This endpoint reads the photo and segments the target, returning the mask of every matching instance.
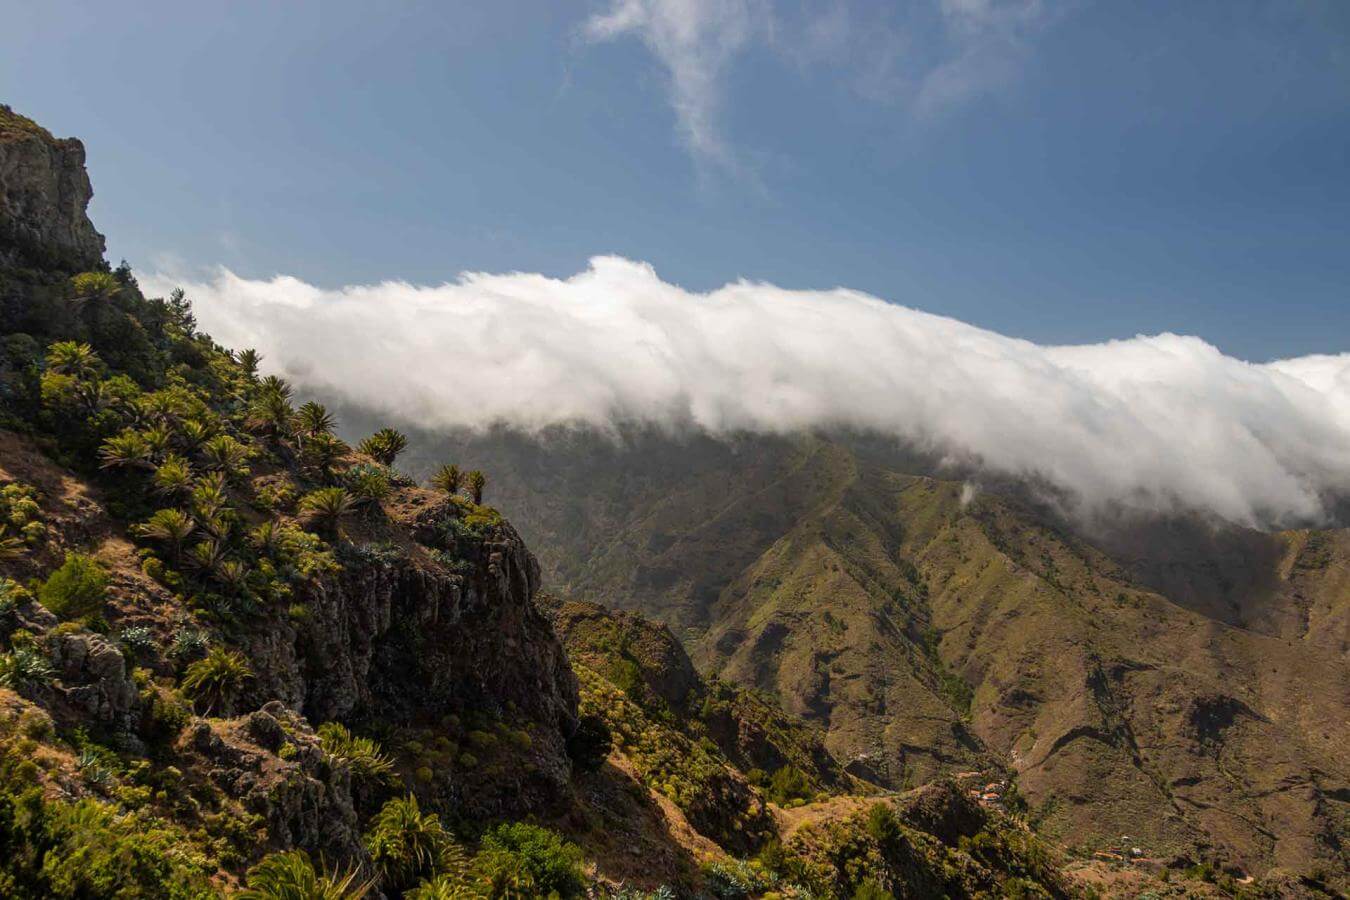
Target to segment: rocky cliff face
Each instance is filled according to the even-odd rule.
[[[571,772],[564,743],[577,725],[577,686],[560,641],[533,601],[540,579],[538,563],[508,523],[496,524],[478,535],[447,536],[448,523],[458,522],[461,512],[448,497],[415,488],[404,488],[387,504],[388,522],[376,525],[383,553],[346,557],[342,573],[316,584],[303,598],[310,615],[298,622],[280,618],[256,636],[248,651],[258,672],[254,701],[278,699],[316,723],[333,720],[378,723],[380,727],[410,728],[453,721],[484,713],[525,725],[531,737],[529,766],[485,779],[480,772],[462,772],[439,790],[452,793],[460,804],[484,816],[526,812],[560,795]],[[454,556],[456,572],[431,558],[430,552]]]
[[[85,213],[93,190],[85,169],[85,149],[78,139],[59,140],[36,124],[0,104],[0,265],[62,268],[77,271],[102,267],[105,242]]]

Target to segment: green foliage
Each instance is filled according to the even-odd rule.
[[[430,480],[432,487],[452,495],[458,493],[464,482],[463,476],[458,466],[453,464],[447,464],[441,466],[433,475]]]
[[[258,369],[263,357],[256,349],[248,348],[240,351],[236,354],[236,358],[239,364],[247,376],[251,378],[256,376]]]
[[[862,881],[854,891],[851,900],[890,900],[893,896],[892,892],[886,889],[875,880],[869,878]]]
[[[446,831],[435,814],[422,812],[415,796],[390,799],[371,820],[365,839],[372,861],[381,877],[381,886],[391,890],[407,890],[422,880],[441,875],[458,875],[463,869],[464,853],[452,836]]]
[[[391,490],[390,478],[387,470],[379,466],[362,464],[350,468],[344,475],[345,485],[355,502],[369,504],[377,503],[385,498]]]
[[[103,370],[103,363],[89,344],[75,341],[59,341],[49,346],[46,357],[46,367],[49,373],[71,377],[75,379],[85,379],[97,377]]]
[[[772,827],[757,794],[744,783],[712,743],[696,742],[666,722],[651,717],[644,708],[603,677],[574,661],[581,699],[579,711],[582,716],[598,716],[611,731],[613,746],[628,758],[642,782],[672,800],[700,832],[731,847],[750,847]]]
[[[0,895],[17,900],[35,900],[39,898],[150,897],[184,900],[217,896],[207,877],[213,868],[182,830],[144,812],[122,813],[109,804],[88,799],[75,803],[45,800],[41,786],[34,785],[36,766],[10,755],[0,765],[0,858],[6,860],[0,878]]]
[[[6,654],[0,654],[0,685],[22,692],[47,685],[55,674],[45,654],[33,646],[20,646]]]
[[[393,765],[391,760],[383,754],[378,743],[372,739],[354,735],[342,724],[328,721],[320,726],[317,733],[323,750],[332,763],[347,766],[355,778],[368,782],[385,782],[393,780]]]
[[[487,482],[485,474],[479,470],[474,470],[469,472],[466,478],[467,485],[469,489],[471,498],[474,504],[481,505],[483,497],[483,492]]]
[[[743,860],[718,860],[703,866],[703,872],[706,890],[714,897],[728,900],[757,896],[777,885],[777,879],[754,863]]]
[[[339,535],[342,520],[355,511],[356,503],[348,491],[339,487],[328,487],[314,490],[303,496],[299,503],[299,510],[303,519],[330,534]]]
[[[297,434],[308,440],[312,440],[322,435],[331,434],[336,425],[335,419],[322,404],[309,400],[296,411],[294,427]]]
[[[241,900],[360,900],[368,895],[372,884],[358,880],[356,869],[344,875],[324,873],[316,869],[308,855],[302,849],[270,854],[247,872],[247,887],[235,896]]]
[[[118,294],[122,286],[115,276],[109,272],[90,271],[75,275],[70,281],[71,299],[77,301],[100,300],[106,299]]]
[[[61,618],[70,620],[90,616],[100,612],[104,603],[108,581],[108,575],[93,558],[77,553],[69,553],[60,567],[51,574],[38,590],[38,598],[42,605]]]
[[[240,652],[217,647],[210,650],[204,658],[190,664],[185,671],[181,686],[185,694],[201,705],[207,713],[216,712],[228,714],[235,699],[244,686],[253,676],[247,661]]]
[[[0,561],[11,561],[19,558],[24,555],[26,549],[24,541],[20,538],[8,535],[8,525],[0,525]]]
[[[196,529],[196,523],[188,514],[178,509],[169,508],[156,511],[150,519],[135,528],[135,533],[142,537],[161,544],[169,549],[174,559],[178,559],[182,554],[183,545]]]
[[[386,427],[379,430],[362,441],[358,446],[359,451],[385,466],[392,466],[397,456],[406,449],[408,442],[406,436],[395,429]]]
[[[498,825],[485,834],[482,841],[481,861],[475,858],[474,868],[481,873],[521,868],[527,874],[538,896],[547,896],[554,892],[564,898],[581,896],[586,888],[582,870],[582,854],[579,848],[551,830],[522,822]],[[512,864],[503,868],[502,864],[509,858]]]
[[[24,549],[38,546],[46,536],[44,517],[39,504],[37,490],[32,486],[18,482],[13,482],[0,487],[0,560],[17,556]],[[12,547],[14,555],[6,555],[6,546]]]
[[[810,799],[814,793],[809,778],[799,769],[789,764],[778,768],[769,779],[766,795],[771,801],[780,805],[786,805],[793,801]]]

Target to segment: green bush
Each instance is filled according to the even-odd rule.
[[[770,800],[780,805],[785,805],[793,800],[810,798],[813,794],[812,787],[808,778],[801,770],[789,764],[785,765],[774,772],[769,781],[767,795]]]
[[[382,888],[397,891],[407,890],[420,881],[444,874],[457,875],[464,869],[464,854],[452,835],[446,831],[435,814],[422,812],[415,797],[409,796],[389,800],[372,819],[365,840],[372,862],[381,875]]]
[[[362,900],[370,890],[371,884],[358,882],[355,869],[344,875],[324,873],[316,869],[308,855],[302,849],[270,854],[247,872],[247,888],[235,896],[241,900]]]
[[[39,588],[38,597],[41,604],[62,619],[78,619],[93,615],[101,611],[105,599],[108,582],[108,575],[92,557],[76,553],[68,553],[63,563]]]
[[[484,835],[482,843],[485,862],[495,856],[495,865],[499,867],[504,855],[508,855],[529,875],[538,896],[546,896],[555,891],[562,898],[582,896],[585,890],[585,882],[582,871],[582,852],[578,847],[551,830],[526,823],[501,824]],[[479,860],[475,859],[475,868],[479,868]]]
[[[215,647],[203,658],[187,666],[181,686],[185,694],[202,705],[204,712],[228,715],[237,696],[246,682],[252,679],[252,672],[245,658],[238,652]]]
[[[181,830],[145,815],[119,815],[111,805],[88,799],[75,804],[44,799],[41,787],[32,786],[36,770],[27,761],[17,762],[12,757],[5,760],[0,775],[0,854],[5,860],[0,879],[0,895],[17,900],[36,900],[40,898],[149,897],[185,900],[218,896],[207,878],[212,868]]]
[[[393,781],[393,765],[391,760],[383,754],[379,744],[370,738],[356,736],[338,722],[328,722],[321,725],[317,732],[322,748],[332,763],[346,765],[356,779],[368,782]]]

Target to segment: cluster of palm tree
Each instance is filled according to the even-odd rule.
[[[466,488],[473,503],[481,505],[484,489],[487,483],[486,475],[481,470],[474,470],[464,473],[454,463],[441,466],[432,476],[430,480],[432,487],[454,496]]]

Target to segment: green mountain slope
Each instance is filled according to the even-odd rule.
[[[110,271],[85,210],[90,192],[78,141],[61,141],[0,105],[0,896],[19,898],[397,898],[640,897],[1077,896],[1057,854],[1012,814],[945,780],[897,796],[846,775],[818,730],[758,692],[700,675],[668,629],[591,603],[542,603],[540,565],[498,510],[446,487],[421,487],[393,466],[401,441],[392,432],[352,446],[337,437],[331,412],[259,372],[255,353],[223,349],[199,330],[186,297],[145,298],[127,266]],[[717,527],[747,533],[746,553],[769,548],[778,496],[803,515],[818,496],[787,477],[754,511]],[[784,444],[805,472],[818,471],[813,449]],[[718,505],[716,475],[711,473],[697,502]],[[627,559],[618,543],[596,577]],[[690,546],[719,547],[711,532]]]
[[[559,590],[640,611],[672,626],[702,670],[763,691],[826,731],[826,745],[853,772],[894,788],[966,769],[1011,770],[1045,833],[1086,853],[1129,834],[1147,853],[1168,859],[1216,862],[1236,872],[1327,871],[1344,880],[1350,773],[1342,747],[1350,741],[1346,531],[1310,531],[1265,535],[1184,520],[1135,522],[1087,537],[1027,498],[1017,484],[979,491],[919,455],[855,436],[714,440],[637,431],[614,438],[575,432],[533,440],[506,433],[415,441],[415,451],[462,460],[494,459],[493,495],[537,546],[547,574]]]

